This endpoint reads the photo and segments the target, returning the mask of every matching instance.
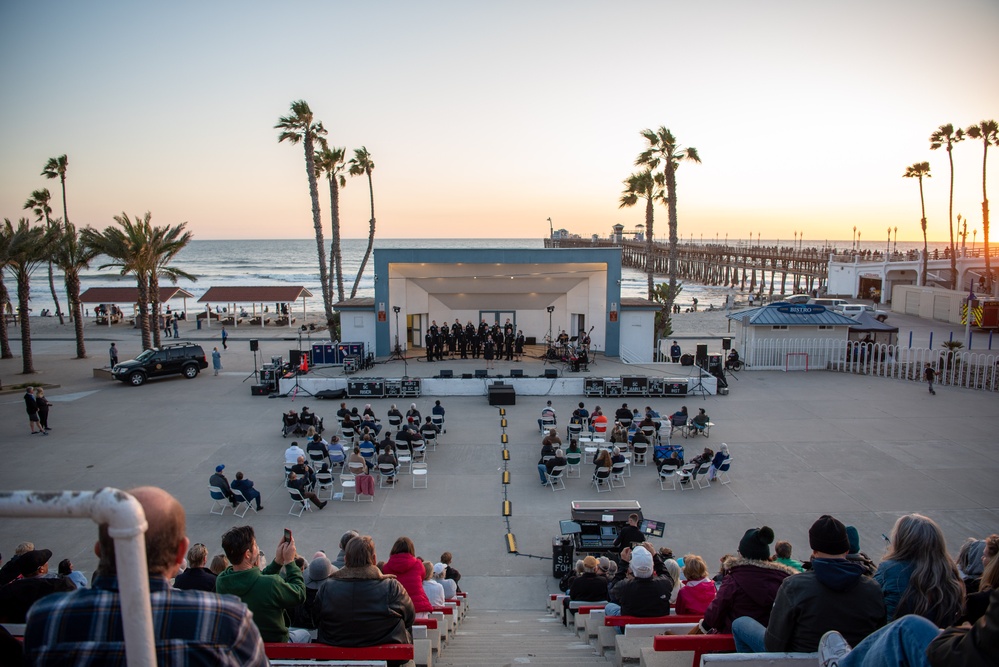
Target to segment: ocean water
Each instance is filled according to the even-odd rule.
[[[280,284],[305,285],[317,298],[307,300],[307,308],[322,311],[321,295],[315,239],[295,240],[194,240],[180,252],[171,265],[197,277],[197,281],[181,280],[176,284],[195,295],[194,299],[188,299],[188,308],[198,309],[197,301],[209,287],[220,285],[263,285]],[[544,248],[544,239],[375,239],[375,248],[442,248],[455,249]],[[99,269],[108,260],[99,257],[81,277],[82,290],[92,287],[135,286],[134,276],[121,276],[117,269]],[[684,284],[679,300],[681,305],[689,305],[695,296],[701,307],[723,304],[730,289],[718,286],[706,286],[688,282]],[[366,239],[345,239],[342,245],[345,296],[349,296],[367,243]],[[31,287],[31,306],[33,315],[46,308],[54,310],[47,279],[47,269],[43,266],[33,273]],[[624,267],[622,271],[622,297],[646,297],[646,275],[635,269]],[[373,259],[369,260],[359,283],[357,296],[373,296],[374,284]],[[68,309],[62,275],[56,270],[56,287],[63,310]],[[9,292],[16,301],[16,291],[12,276],[6,274],[4,279]],[[899,251],[921,248],[921,243],[908,242],[896,244]],[[885,244],[863,242],[861,249],[884,250]],[[850,241],[833,242],[841,249],[850,249]],[[182,305],[181,298],[169,302],[176,309]],[[929,247],[943,249],[946,243],[934,243]],[[131,309],[122,304],[123,310],[130,314]],[[777,242],[764,240],[763,246]],[[666,280],[657,276],[657,283]],[[161,285],[171,285],[165,279]]]

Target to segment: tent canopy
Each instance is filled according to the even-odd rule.
[[[880,321],[871,312],[865,311],[856,316],[856,324],[850,327],[850,332],[874,332],[897,333],[899,329],[898,328]]]
[[[80,303],[100,303],[117,304],[121,303],[132,304],[139,302],[138,287],[90,287],[80,295]],[[159,302],[163,303],[173,298],[193,298],[193,294],[181,288],[176,287],[163,286],[159,287]]]

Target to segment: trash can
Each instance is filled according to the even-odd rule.
[[[202,328],[202,320],[200,319],[196,319],[196,328],[197,330],[201,330]]]
[[[564,536],[560,535],[553,538],[552,557],[553,567],[552,576],[558,579],[560,579],[574,568],[574,548],[572,536]]]

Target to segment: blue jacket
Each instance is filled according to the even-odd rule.
[[[907,588],[914,568],[911,562],[906,561],[884,560],[880,564],[874,578],[882,588],[888,620],[894,620],[899,603]]]

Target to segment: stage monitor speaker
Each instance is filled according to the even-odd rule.
[[[731,349],[731,343],[732,339],[729,337],[726,337],[722,338],[722,349],[727,351]]]
[[[474,374],[475,378],[484,378],[488,377],[488,373],[486,369],[476,369]]]
[[[529,337],[525,337],[525,343],[526,345],[530,345],[532,346],[537,344],[537,338],[533,336]]]
[[[289,364],[293,367],[298,367],[301,362],[301,350],[290,349],[288,357],[289,357]]]
[[[442,378],[453,378],[453,370],[449,369],[442,369],[440,372],[439,377]]]
[[[271,390],[270,385],[251,385],[251,396],[265,396],[269,394]]]
[[[696,364],[703,367],[707,363],[708,351],[708,346],[705,344],[698,344],[696,347],[696,351],[695,360]]]
[[[471,379],[473,378],[473,374],[471,373],[462,373],[462,379]]]
[[[546,368],[543,376],[547,379],[558,379],[558,370],[553,368]]]
[[[249,344],[249,348],[251,352],[255,352],[259,350],[259,344],[257,339],[250,339]]]
[[[523,369],[512,369],[510,372],[510,378],[524,378],[524,373]]]

